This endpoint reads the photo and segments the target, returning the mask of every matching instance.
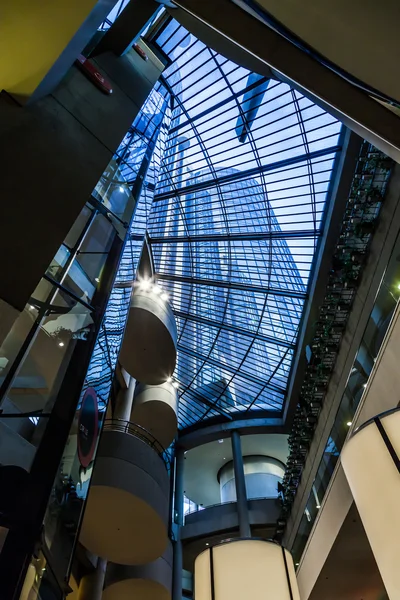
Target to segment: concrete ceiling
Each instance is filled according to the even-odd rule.
[[[357,510],[353,503],[345,520],[310,596],[308,600],[388,600],[382,580]]]
[[[230,438],[225,438],[221,443],[217,440],[197,447],[186,452],[185,457],[184,485],[185,495],[197,504],[209,506],[220,502],[220,490],[217,475],[220,468],[232,459],[232,454]],[[260,434],[241,436],[242,452],[243,456],[258,455],[273,457],[286,464],[288,452],[287,434]]]

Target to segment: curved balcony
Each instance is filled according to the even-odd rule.
[[[172,375],[175,368],[177,335],[175,319],[171,308],[160,289],[148,282],[137,285],[134,290],[125,333],[119,358],[122,365],[129,374],[140,382],[151,385],[158,385],[163,383]]]
[[[148,430],[162,443],[164,447],[168,447],[174,439],[177,431],[177,418],[178,398],[176,389],[170,382],[166,382],[158,386],[141,384],[137,384],[135,388],[132,416],[136,423],[140,424]]]
[[[130,600],[133,598],[145,599],[143,598],[151,598],[151,600],[170,600],[171,596],[173,554],[171,541],[169,542],[166,550],[162,556],[154,561],[145,565],[135,566],[125,566],[112,563],[108,565],[104,591],[102,596],[103,600]]]
[[[239,523],[236,502],[218,504],[186,514],[185,523],[181,530],[181,538],[184,545],[184,568],[192,572],[196,556],[206,548],[206,544],[212,544],[217,543],[227,538],[233,538],[239,536]],[[261,498],[248,501],[250,523],[253,536],[269,539],[274,535],[276,524],[280,511],[280,501],[276,498]]]
[[[118,420],[109,420],[104,423],[103,431],[99,446],[80,537],[80,541],[89,551],[110,561],[124,565],[143,564],[156,560],[163,554],[167,546],[168,533],[169,478],[166,466],[167,458],[164,449],[151,433],[138,425],[128,421]]]

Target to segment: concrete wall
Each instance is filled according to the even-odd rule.
[[[307,600],[350,508],[353,500],[342,466],[338,462],[316,522],[310,536],[297,574],[301,598]],[[395,407],[400,403],[400,376],[399,367],[400,345],[400,305],[398,304],[362,398],[348,435],[349,437],[352,431],[363,423],[377,414]]]
[[[398,24],[400,20],[400,3],[396,0],[386,0],[383,5],[373,0],[337,0],[333,2],[317,0],[284,0],[259,0],[260,5],[296,35],[324,56],[351,74],[382,92],[400,101],[400,81],[398,75],[398,63],[400,56],[398,41]]]
[[[358,349],[374,303],[376,293],[393,248],[394,243],[400,228],[400,166],[396,165],[390,181],[385,201],[382,207],[379,223],[372,242],[369,256],[342,342],[323,407],[306,462],[296,497],[286,530],[285,541],[287,547],[291,547],[297,532],[300,521],[303,515],[312,484],[328,439],[356,353]]]
[[[23,308],[91,193],[160,74],[159,66],[150,60],[146,62],[132,49],[126,56],[120,57],[107,53],[96,58],[95,63],[112,85],[114,94],[107,96],[98,89],[74,66],[53,93],[29,107],[22,108],[6,93],[0,94],[0,144],[3,149],[1,166],[0,193],[2,200],[0,215],[0,254],[2,258],[2,277],[0,283],[0,298],[19,310]]]
[[[187,540],[216,534],[221,531],[237,529],[239,525],[236,502],[229,502],[204,509],[204,510],[188,514],[185,518],[185,524],[181,531],[181,536],[182,540]],[[250,524],[253,526],[260,526],[276,523],[280,510],[280,506],[277,499],[257,499],[248,502]]]

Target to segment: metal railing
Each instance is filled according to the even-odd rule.
[[[163,461],[168,471],[169,469],[172,456],[172,452],[164,448],[161,444],[153,435],[153,434],[143,427],[131,421],[113,418],[104,420],[103,431],[116,431],[132,435],[145,443],[153,449]]]

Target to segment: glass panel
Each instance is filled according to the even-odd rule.
[[[115,229],[111,223],[101,214],[97,214],[85,236],[76,257],[69,267],[62,281],[63,285],[70,290],[84,301],[90,303],[94,293],[101,278],[103,268],[116,233]]]
[[[85,340],[93,322],[90,311],[63,291],[54,291],[54,296],[45,317],[35,329],[33,340],[26,348],[26,353],[19,366],[4,400],[5,412],[21,414],[21,418],[8,418],[4,416],[0,420],[3,436],[7,436],[7,442],[0,446],[0,464],[15,464],[29,471],[38,444],[47,424],[47,416],[41,416],[42,412],[49,415],[61,385],[75,346],[78,340]],[[32,322],[32,313],[37,314],[36,308],[32,310],[29,305],[21,314],[3,345],[3,355],[13,356],[25,341],[28,329]]]
[[[52,571],[51,566],[47,561],[45,556],[41,550],[37,556],[32,557],[31,563],[28,568],[21,594],[18,600],[62,600],[64,595]]]
[[[285,84],[264,78],[237,65],[206,46],[172,18],[152,40],[172,61],[163,74],[174,94],[171,128],[168,133],[148,225],[157,279],[169,296],[176,318],[179,335],[179,352],[176,373],[180,391],[179,427],[184,428],[206,418],[253,410],[281,412],[287,393],[287,387],[310,276],[339,147],[341,123]]]

